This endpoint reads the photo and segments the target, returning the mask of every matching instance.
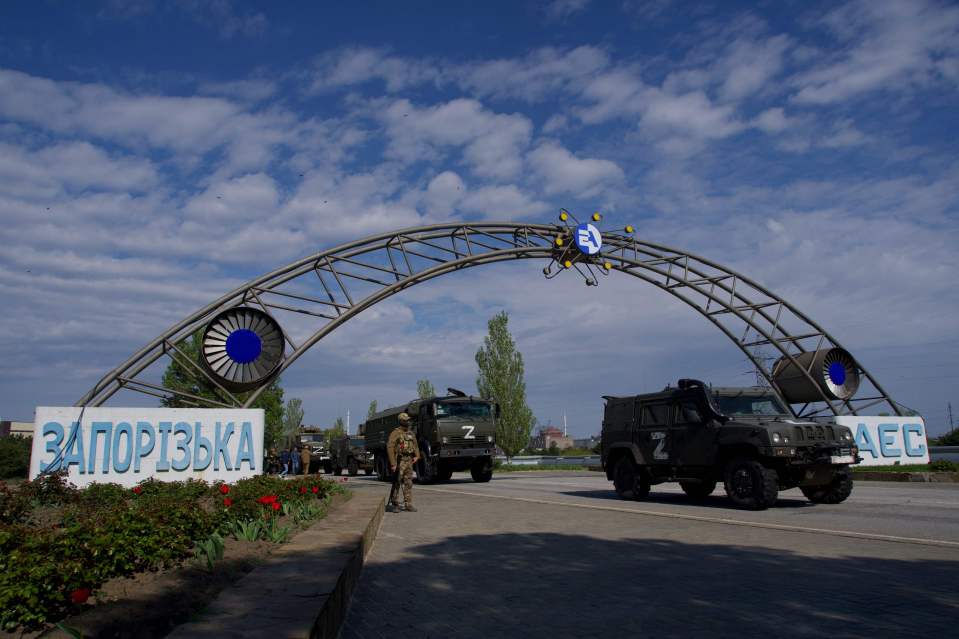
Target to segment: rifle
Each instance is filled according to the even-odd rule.
[[[387,504],[387,509],[391,507],[398,507],[396,503],[396,498],[399,491],[399,479],[400,469],[399,458],[396,461],[396,469],[393,473],[392,485],[389,500]],[[387,462],[388,464],[388,457]]]

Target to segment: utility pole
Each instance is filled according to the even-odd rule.
[[[565,410],[563,414],[564,432],[564,437],[568,437],[567,428],[567,423],[566,414]]]
[[[350,411],[351,410],[347,409],[346,422],[346,435],[349,436],[350,434]]]
[[[951,405],[951,401],[947,405],[947,413],[949,422],[950,430],[951,431],[955,429],[953,414]]]

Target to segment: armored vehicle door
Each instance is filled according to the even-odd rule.
[[[712,465],[716,452],[715,442],[717,431],[710,424],[710,414],[697,396],[686,396],[678,398],[673,407],[674,417],[671,432],[672,441],[676,453],[677,465],[688,466],[703,466]]]
[[[641,425],[637,432],[638,439],[637,444],[642,452],[647,464],[656,465],[669,465],[675,461],[675,450],[670,435],[670,403],[666,401],[655,401],[640,404],[641,410]]]

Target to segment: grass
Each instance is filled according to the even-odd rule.
[[[935,472],[930,468],[928,464],[914,464],[910,465],[896,465],[874,466],[862,466],[858,465],[850,467],[853,472]]]
[[[494,467],[494,473],[505,472],[540,471],[569,470],[588,470],[588,467],[584,465],[569,464],[565,464],[546,466],[522,465],[515,465],[504,464]]]

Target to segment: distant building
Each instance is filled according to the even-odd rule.
[[[573,447],[578,448],[592,450],[596,445],[600,443],[600,439],[597,435],[585,438],[579,439],[573,439]]]
[[[9,436],[32,437],[34,433],[34,422],[10,421],[0,421],[0,436]]]
[[[531,447],[539,449],[549,449],[554,443],[558,449],[565,449],[573,447],[573,439],[564,434],[563,430],[551,425],[547,425],[539,430],[537,434],[531,439]]]

